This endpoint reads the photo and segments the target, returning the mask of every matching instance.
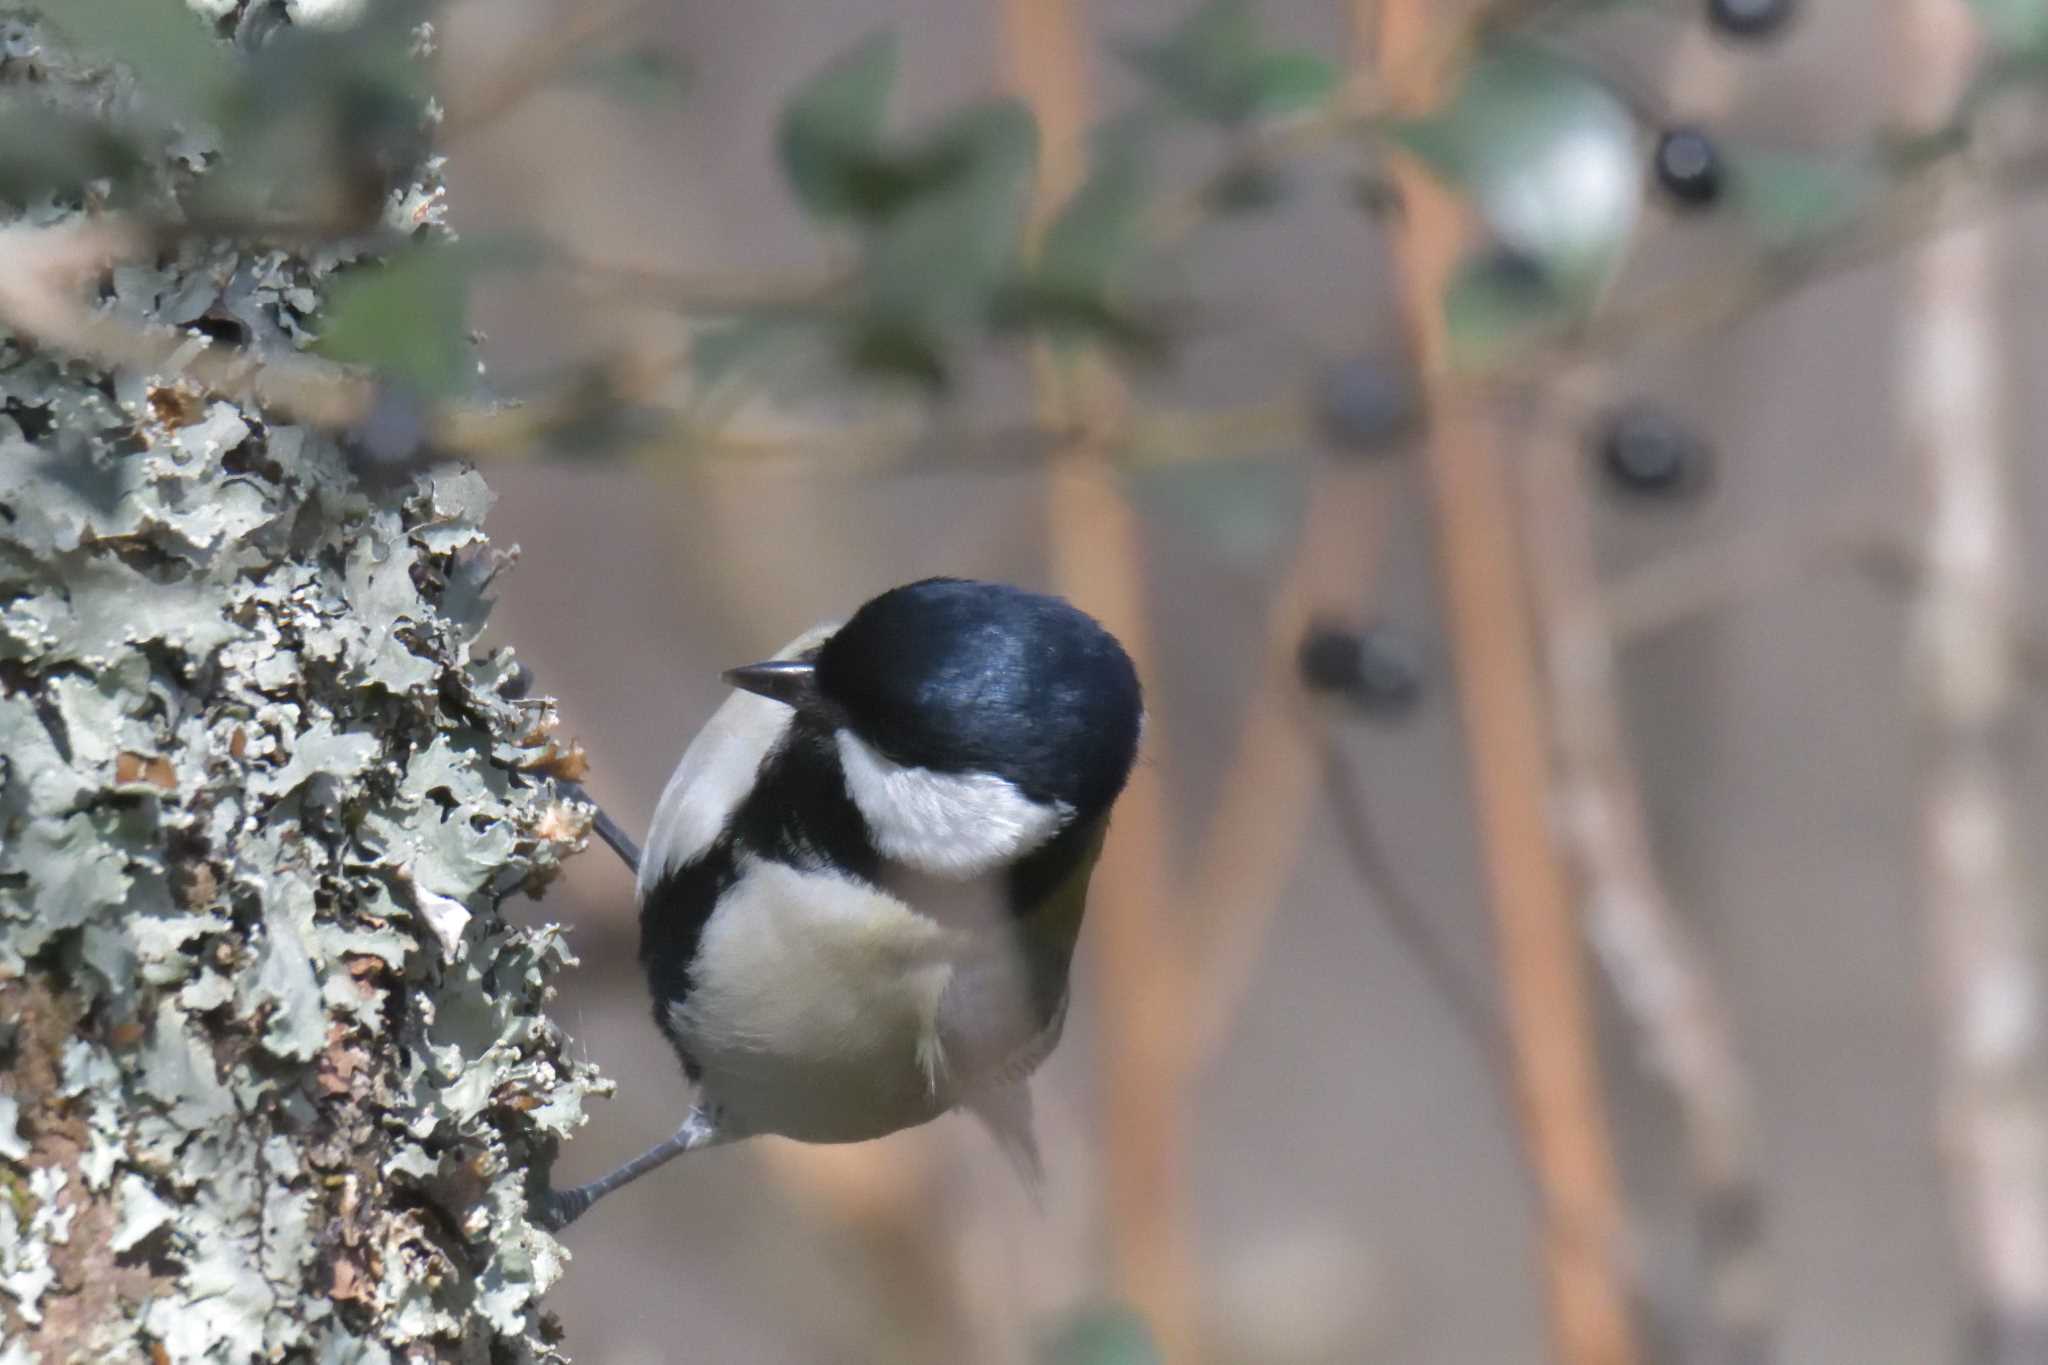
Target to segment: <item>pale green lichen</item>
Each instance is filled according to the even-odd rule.
[[[480,527],[490,495],[475,472],[450,466],[367,485],[332,437],[136,374],[101,372],[0,332],[0,1016],[17,1017],[0,1086],[0,1362],[143,1359],[156,1347],[175,1361],[558,1360],[539,1302],[564,1265],[559,1245],[527,1221],[529,1184],[601,1083],[541,1013],[552,975],[571,961],[561,933],[507,904],[546,883],[581,837],[586,816],[535,773],[551,710],[507,695],[514,661],[476,648],[498,568]],[[346,262],[213,244],[117,271],[110,308],[161,321],[238,318],[257,347],[294,347],[316,326],[320,285]],[[407,225],[438,222],[439,186],[428,182],[393,198]],[[105,80],[45,50],[38,81]],[[53,199],[20,216],[53,223],[77,208]]]

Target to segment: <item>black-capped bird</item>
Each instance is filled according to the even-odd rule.
[[[1039,1167],[1027,1080],[1059,1039],[1089,878],[1136,753],[1143,719],[1140,685],[1128,655],[1098,623],[1063,600],[997,584],[936,577],[896,588],[868,601],[848,621],[807,631],[772,659],[725,673],[736,690],[690,743],[659,801],[637,869],[641,950],[657,1021],[699,1091],[675,1135],[598,1181],[546,1195],[539,1217],[560,1228],[602,1196],[683,1152],[765,1133],[820,1143],[873,1139],[963,1107],[983,1120],[1028,1179]]]

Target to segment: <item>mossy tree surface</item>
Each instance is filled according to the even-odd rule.
[[[541,1013],[550,978],[568,959],[560,931],[508,902],[541,889],[579,842],[587,817],[544,781],[552,709],[513,696],[511,656],[477,649],[501,555],[480,529],[490,495],[476,472],[451,465],[366,481],[330,435],[147,373],[104,368],[0,331],[0,1283],[0,1361],[558,1360],[539,1301],[564,1255],[526,1216],[529,1183],[600,1083]],[[145,328],[190,328],[194,347],[235,340],[261,356],[297,350],[315,331],[329,280],[377,268],[368,245],[289,250],[185,233],[154,260],[118,266],[102,283],[101,314]],[[77,53],[51,21],[0,10],[0,94],[43,117],[127,117],[152,98],[123,67]],[[219,157],[213,134],[196,121],[158,139],[123,208],[171,216]],[[365,243],[444,232],[430,163],[382,200]],[[0,221],[53,226],[111,210],[99,181],[0,201]],[[220,34],[255,41],[242,8],[192,0]]]

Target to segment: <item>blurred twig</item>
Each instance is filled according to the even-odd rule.
[[[1967,1277],[1980,1316],[1971,1358],[1983,1365],[2015,1365],[2048,1354],[2048,1040],[2043,1037],[2039,912],[2023,872],[2013,822],[2010,762],[2016,705],[2016,592],[2020,575],[2005,452],[2012,438],[1997,343],[1998,240],[1989,224],[1950,232],[1922,248],[1908,280],[1898,375],[1904,443],[1921,462],[1927,501],[1911,670],[1921,713],[1923,855],[1937,997],[1941,1015],[1941,1125]],[[1896,11],[1901,112],[1909,128],[1943,120],[1974,70],[1978,28],[1965,0],[1908,0]]]
[[[1545,657],[1555,751],[1557,824],[1577,870],[1586,932],[1642,1044],[1644,1058],[1671,1090],[1683,1119],[1697,1204],[1695,1216],[1707,1278],[1707,1359],[1718,1365],[1760,1365],[1773,1357],[1769,1278],[1762,1238],[1762,1195],[1748,1082],[1736,1058],[1730,1022],[1701,952],[1686,929],[1655,866],[1638,784],[1622,731],[1615,673],[1615,637],[1598,586],[1585,477],[1574,434],[1552,432],[1540,434],[1523,466],[1522,524]]]
[[[1433,408],[1441,419],[1542,382],[1564,365],[1627,353],[1650,341],[1668,341],[1727,324],[1788,298],[1802,286],[1869,263],[1937,233],[2027,198],[2048,185],[2048,148],[1986,166],[1961,166],[1949,155],[1911,173],[1844,226],[1796,246],[1760,251],[1607,309],[1594,321],[1533,340],[1490,370],[1453,371],[1441,360],[1428,368]],[[257,398],[282,416],[338,430],[361,421],[376,400],[376,382],[359,372],[302,355],[266,356],[202,342],[182,329],[139,327],[92,309],[68,286],[91,276],[85,260],[108,264],[152,250],[159,237],[142,226],[104,217],[88,224],[0,229],[0,322],[26,338],[108,364],[136,368],[231,397]],[[1129,463],[1200,461],[1295,445],[1312,429],[1307,394],[1292,391],[1251,403],[1202,411],[1136,411],[1121,403],[1094,413],[1044,411],[1027,431],[950,434],[956,446],[1057,450],[1084,420],[1107,453]],[[836,424],[811,437],[733,424],[708,428],[687,413],[671,414],[647,433],[642,449],[717,459],[793,458],[838,461],[859,450],[864,471],[887,465],[915,447],[915,431],[898,424],[867,429]],[[588,416],[591,395],[586,375],[523,404],[443,403],[424,414],[431,443],[442,454],[512,459],[536,452],[548,436]],[[663,306],[710,317],[828,307],[839,277],[728,282],[652,275],[621,265],[586,260],[570,267],[611,288],[633,287]],[[631,346],[606,364],[608,408],[650,401],[668,385],[689,349]],[[1079,160],[1070,158],[1061,174],[1077,177]]]
[[[1608,628],[1621,645],[1761,594],[1806,571],[1832,562],[1855,563],[1893,542],[1900,498],[1859,492],[1800,516],[1786,517],[1709,543],[1678,548],[1612,579],[1603,591]]]
[[[372,381],[310,357],[281,357],[260,361],[248,352],[214,347],[182,328],[122,320],[85,304],[79,290],[118,262],[136,257],[150,247],[151,235],[132,222],[111,218],[69,220],[52,228],[17,225],[0,228],[0,326],[21,337],[111,367],[130,367],[158,376],[186,380],[206,390],[252,398],[268,409],[327,426],[344,426],[366,414],[375,398]]]
[[[1359,882],[1367,888],[1376,908],[1441,1000],[1484,1064],[1496,1075],[1501,1093],[1512,1100],[1513,1070],[1503,1030],[1490,996],[1469,983],[1440,936],[1428,912],[1406,893],[1377,831],[1349,762],[1338,744],[1325,743],[1322,756],[1323,788],[1336,822],[1338,840]]]
[[[1200,1068],[1222,1041],[1242,1006],[1272,922],[1280,909],[1308,829],[1322,766],[1322,749],[1304,715],[1298,661],[1300,644],[1315,616],[1334,613],[1348,619],[1362,611],[1372,585],[1372,569],[1390,512],[1387,482],[1369,468],[1320,466],[1311,484],[1305,520],[1292,564],[1266,609],[1261,664],[1232,745],[1217,806],[1204,823],[1199,855],[1181,899],[1192,908],[1193,941],[1188,953],[1196,983],[1191,1017],[1184,1023],[1192,1067]]]
[[[582,282],[633,304],[665,308],[698,318],[737,317],[815,317],[827,314],[845,301],[852,277],[843,269],[802,276],[787,272],[751,273],[720,270],[715,275],[695,276],[581,255],[558,245],[551,253],[553,260]]]
[[[1595,320],[1535,339],[1490,371],[1469,373],[1465,383],[1485,390],[1544,378],[1561,366],[1588,359],[1620,358],[1648,341],[1667,342],[1726,326],[1786,300],[1807,285],[1875,263],[1927,239],[1973,223],[2041,192],[2048,184],[2048,147],[1986,167],[1960,166],[1952,155],[1908,174],[1842,226],[1793,245],[1763,249],[1734,262],[1720,264],[1607,309]]]
[[[1558,828],[1573,861],[1587,936],[1640,1042],[1643,1058],[1673,1094],[1683,1125],[1705,1287],[1702,1358],[1716,1365],[1763,1365],[1776,1357],[1774,1294],[1765,1236],[1764,1193],[1749,1080],[1738,1060],[1732,1025],[1707,960],[1678,913],[1656,863],[1637,777],[1624,730],[1616,675],[1617,629],[1599,582],[1586,463],[1581,459],[1577,424],[1541,423],[1521,470],[1522,527],[1549,693]],[[1693,118],[1716,119],[1733,100],[1733,78],[1721,52],[1696,31],[1678,46],[1669,79],[1672,105]],[[1545,401],[1578,412],[1606,404],[1609,383],[1598,361],[1562,375]],[[1824,538],[1810,526],[1796,547],[1807,549]],[[1775,568],[1756,557],[1738,572]]]
[[[1547,816],[1547,755],[1529,623],[1516,560],[1516,533],[1507,484],[1489,431],[1471,416],[1438,405],[1427,453],[1435,504],[1442,587],[1454,651],[1469,767],[1498,938],[1498,957],[1528,1158],[1543,1196],[1543,1258],[1555,1352],[1568,1365],[1630,1365],[1640,1357],[1620,1271],[1621,1200],[1608,1139],[1578,937],[1563,870],[1551,844]],[[1469,233],[1459,205],[1410,162],[1396,165],[1405,208],[1399,250],[1407,312],[1417,354],[1438,383],[1448,372],[1448,341],[1438,304]],[[1361,6],[1361,25],[1377,25],[1382,65],[1395,70],[1432,39],[1426,0],[1386,0]]]

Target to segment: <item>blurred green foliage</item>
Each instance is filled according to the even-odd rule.
[[[1117,45],[1118,56],[1162,94],[1192,116],[1226,126],[1237,126],[1255,118],[1294,114],[1321,104],[1337,90],[1342,74],[1334,64],[1310,52],[1267,48],[1253,7],[1244,0],[1214,0],[1198,8],[1159,41],[1131,40]]]
[[[1465,69],[1448,102],[1421,117],[1388,121],[1386,133],[1448,183],[1470,196],[1498,242],[1543,273],[1548,298],[1589,302],[1617,261],[1635,224],[1646,167],[1643,132],[1628,106],[1589,69],[1532,44],[1503,39],[1482,50]]]
[[[2039,57],[2048,54],[2048,5],[2039,0],[1968,0],[1983,25],[1987,39],[2000,51]]]
[[[843,266],[808,293],[675,306],[690,319],[697,394],[759,392],[798,373],[948,396],[977,354],[1022,339],[1097,350],[1130,367],[1167,361],[1202,304],[1184,247],[1196,228],[1284,211],[1316,148],[1350,153],[1361,209],[1376,218],[1400,211],[1384,171],[1389,154],[1411,155],[1470,204],[1486,233],[1441,300],[1456,366],[1488,371],[1586,325],[1609,294],[1638,228],[1659,117],[1592,58],[1579,40],[1617,10],[1653,8],[1654,0],[1569,0],[1494,6],[1450,54],[1438,105],[1393,117],[1373,87],[1319,54],[1275,39],[1250,0],[1209,0],[1159,34],[1123,36],[1111,48],[1139,82],[1139,96],[1093,131],[1083,183],[1031,233],[1040,139],[1029,109],[1012,98],[981,99],[906,129],[891,122],[903,56],[893,34],[870,34],[788,89],[775,132],[776,153],[795,208],[839,246]],[[400,244],[415,206],[393,201],[432,148],[431,0],[383,0],[352,26],[293,27],[277,5],[246,6],[214,26],[164,0],[69,0],[50,14],[80,43],[130,67],[149,96],[137,107],[85,107],[51,98],[31,79],[0,80],[0,197],[33,214],[39,201],[139,207],[167,231],[325,239],[340,275],[319,316],[280,307],[279,334],[437,399],[463,395],[473,377],[464,315],[476,271],[548,262],[545,252],[512,259]],[[1988,39],[1983,72],[1947,127],[1833,150],[1741,145],[1702,129],[1728,183],[1702,210],[1730,214],[1758,261],[1819,252],[1884,212],[1899,181],[1971,146],[1971,121],[1993,92],[2048,78],[2048,0],[1970,0]],[[544,76],[641,103],[688,97],[687,62],[645,41],[605,40],[564,56]],[[1193,185],[1169,180],[1168,138],[1213,157]],[[169,138],[194,173],[163,183],[154,152]],[[0,76],[33,71],[33,56],[0,44]],[[712,421],[731,404],[698,403]]]
[[[1078,1312],[1043,1342],[1038,1356],[1040,1365],[1158,1365],[1162,1358],[1143,1319],[1134,1310],[1118,1305],[1107,1305]]]
[[[469,287],[475,264],[474,254],[448,241],[430,241],[397,253],[374,269],[347,274],[329,291],[326,320],[317,349],[332,359],[374,366],[399,377],[422,394],[439,397],[458,391],[474,368],[466,321]]]

